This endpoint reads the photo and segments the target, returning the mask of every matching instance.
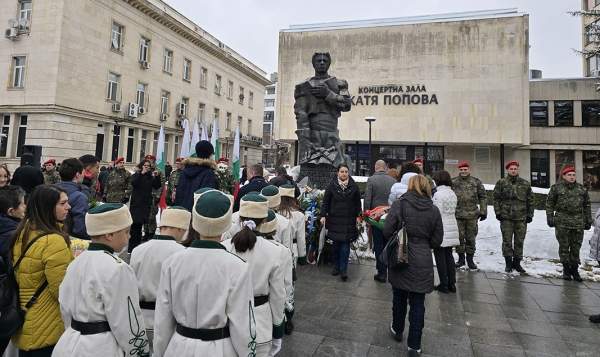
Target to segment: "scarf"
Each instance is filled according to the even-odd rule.
[[[338,182],[343,191],[344,191],[348,188],[349,180],[348,178],[346,181],[341,181],[338,177]]]

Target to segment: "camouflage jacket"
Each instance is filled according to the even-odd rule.
[[[496,184],[493,192],[495,215],[501,219],[504,219],[520,221],[524,221],[528,218],[533,218],[534,210],[533,194],[530,183],[528,181],[517,176],[515,177],[508,176],[499,180]]]
[[[551,187],[547,197],[546,206],[546,214],[549,221],[554,221],[554,226],[559,227],[573,229],[582,229],[592,224],[591,205],[589,195],[587,191],[583,185],[578,183],[569,183],[562,180]]]
[[[61,178],[58,172],[54,169],[51,171],[44,171],[43,173],[44,179],[44,183],[47,184],[56,184],[60,182],[61,182]]]
[[[154,162],[151,166],[151,167],[153,171],[157,171],[160,178],[161,185],[160,188],[152,190],[153,202],[153,206],[158,204],[159,201],[162,194],[162,191],[166,181],[165,174],[157,168],[155,163]]]
[[[169,178],[168,185],[168,192],[170,193],[174,191],[178,183],[180,175],[181,175],[182,171],[183,170],[174,170],[171,174]]]
[[[485,189],[481,181],[477,178],[470,176],[465,177],[459,176],[452,179],[452,188],[457,197],[456,218],[459,219],[477,219],[480,215],[487,216],[487,202]]]
[[[118,169],[114,168],[109,174],[106,185],[105,189],[106,195],[106,202],[113,203],[124,203],[130,197],[132,189],[131,184],[131,174],[128,170],[124,169]]]

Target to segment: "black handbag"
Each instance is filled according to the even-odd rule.
[[[26,311],[35,303],[48,284],[46,280],[39,286],[25,306],[25,311],[20,306],[19,287],[15,275],[16,270],[25,256],[30,247],[39,239],[48,234],[43,234],[36,237],[29,242],[22,254],[13,267],[9,261],[5,262],[7,267],[6,272],[0,275],[0,288],[2,291],[0,298],[0,339],[7,339],[13,336],[24,324]]]
[[[395,269],[402,269],[408,267],[409,263],[408,252],[408,236],[405,227],[405,221],[402,216],[402,225],[389,241],[387,243],[383,250],[381,255],[383,263],[390,268]]]

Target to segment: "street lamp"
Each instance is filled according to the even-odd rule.
[[[367,121],[369,125],[369,171],[368,171],[370,174],[372,169],[373,171],[372,154],[372,133],[371,128],[372,130],[372,123],[377,119],[374,117],[367,117],[366,116],[365,121]]]

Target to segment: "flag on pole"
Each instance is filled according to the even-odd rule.
[[[198,141],[200,141],[200,137],[199,126],[198,120],[195,120],[194,122],[191,139],[189,147],[189,153],[195,153],[195,146]]]
[[[208,133],[208,129],[205,123],[203,122],[202,121],[201,128],[201,140],[209,141]]]
[[[183,138],[179,155],[181,157],[187,158],[190,154],[190,134],[189,121],[188,119],[184,119],[182,124],[184,131]]]
[[[156,168],[163,173],[165,172],[166,157],[165,156],[165,135],[163,126],[161,124],[159,135],[157,146],[156,164]],[[159,206],[163,211],[167,207],[166,202],[166,185],[163,185],[161,194],[159,202]]]
[[[221,157],[220,148],[219,136],[218,119],[214,119],[211,137],[211,144],[213,145],[214,151],[215,160],[217,160]]]
[[[233,148],[232,163],[232,174],[234,178],[234,197],[237,197],[240,186],[240,146],[239,125],[235,131],[235,136]]]

